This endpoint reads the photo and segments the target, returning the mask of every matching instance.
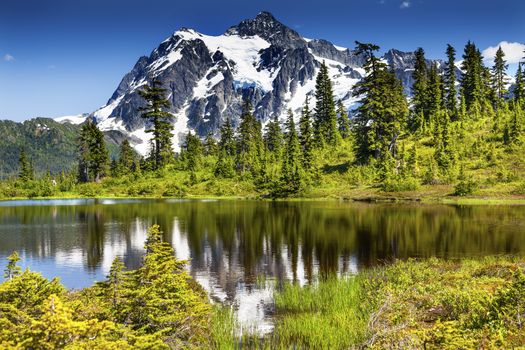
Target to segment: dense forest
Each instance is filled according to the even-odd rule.
[[[19,180],[2,183],[0,191],[4,197],[66,196],[72,193],[84,195],[151,196],[246,196],[276,198],[285,197],[355,197],[391,193],[418,194],[422,196],[465,195],[479,194],[493,197],[520,196],[525,194],[525,164],[522,156],[524,148],[523,137],[525,86],[523,67],[519,63],[513,84],[509,82],[504,52],[499,48],[491,67],[485,66],[480,50],[471,41],[465,45],[458,79],[456,50],[448,44],[444,73],[439,75],[437,65],[428,63],[423,48],[417,48],[411,97],[406,96],[400,82],[389,68],[375,53],[380,49],[376,45],[356,42],[356,53],[365,57],[366,76],[356,84],[351,92],[359,101],[356,110],[347,111],[340,101],[335,101],[326,63],[321,65],[316,81],[314,104],[307,99],[298,117],[290,110],[284,124],[275,117],[264,125],[254,117],[250,101],[246,98],[238,126],[229,118],[223,122],[218,139],[210,134],[204,140],[189,131],[179,154],[172,151],[173,115],[165,111],[170,103],[160,82],[154,80],[140,92],[146,104],[140,111],[151,127],[150,154],[144,158],[138,156],[127,141],[121,142],[118,156],[109,156],[103,135],[91,120],[82,125],[76,148],[78,166],[76,171],[34,179],[33,171],[24,154],[19,155]]]

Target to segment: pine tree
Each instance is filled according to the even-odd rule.
[[[412,176],[417,177],[419,172],[418,163],[418,159],[417,146],[415,142],[410,150],[407,162],[407,170]]]
[[[87,123],[83,124],[80,133],[78,140],[78,159],[79,163],[78,170],[78,178],[80,182],[98,181],[107,174],[109,166],[109,154],[105,144],[104,135],[98,128],[94,122],[88,121]]]
[[[444,104],[452,120],[457,120],[458,116],[457,103],[457,93],[455,84],[456,82],[455,51],[454,47],[449,44],[448,43],[446,52],[447,60],[444,77]]]
[[[304,104],[299,122],[299,139],[301,150],[301,164],[305,172],[309,172],[312,168],[313,164],[313,138],[311,120],[311,113],[309,107],[309,100],[307,96]]]
[[[181,156],[185,162],[185,169],[191,172],[191,173],[195,173],[199,168],[201,160],[203,153],[203,149],[201,141],[198,136],[189,131],[186,137]]]
[[[401,83],[392,72],[388,71],[386,65],[373,54],[380,48],[375,45],[356,42],[356,54],[363,55],[367,59],[364,68],[367,75],[353,87],[353,95],[361,97],[359,108],[355,109],[354,128],[357,150],[357,157],[362,162],[367,162],[371,156],[379,160],[386,160],[385,152],[395,156],[396,144],[398,138],[405,128],[408,114],[408,107]]]
[[[271,161],[278,161],[281,159],[281,155],[283,146],[283,134],[277,117],[275,117],[267,123],[266,127],[266,131],[264,139],[265,144],[266,148],[269,152]]]
[[[504,59],[505,55],[503,51],[500,46],[497,51],[495,56],[494,63],[492,70],[492,89],[494,90],[496,97],[495,105],[499,106],[503,101],[507,93],[506,86],[507,82],[506,71],[508,65]]]
[[[229,118],[227,118],[226,122],[221,126],[220,131],[220,139],[219,144],[218,159],[215,168],[214,172],[215,176],[220,177],[229,178],[235,176],[235,169],[234,160],[236,153],[236,143],[234,135],[234,131],[233,127]]]
[[[484,91],[482,79],[484,66],[483,66],[481,54],[474,44],[469,41],[466,45],[464,50],[462,66],[461,67],[463,71],[460,82],[463,95],[465,99],[466,109],[470,111],[470,110],[474,104],[481,105],[484,96],[483,89]]]
[[[28,161],[26,153],[24,149],[22,149],[20,153],[19,160],[19,167],[20,169],[18,177],[22,182],[26,182],[30,181],[34,179],[34,172],[32,168],[31,162]]]
[[[133,171],[134,166],[135,162],[135,153],[132,148],[128,140],[126,139],[120,144],[120,155],[118,163],[118,175],[124,175],[128,174]]]
[[[440,114],[442,103],[441,96],[442,98],[442,87],[441,78],[438,73],[437,66],[436,64],[432,64],[429,75],[427,91],[426,97],[427,103],[428,114],[428,118],[436,120]]]
[[[122,260],[117,256],[113,261],[107,279],[107,285],[109,293],[109,296],[111,300],[113,309],[117,310],[125,293],[125,287],[126,277],[123,270],[124,270],[125,266]]]
[[[522,63],[520,62],[517,69],[515,77],[515,84],[513,92],[514,98],[515,101],[519,103],[525,101],[525,80],[524,73],[522,69]]]
[[[412,100],[413,106],[413,115],[418,116],[422,115],[427,122],[429,118],[428,111],[428,106],[427,95],[429,74],[424,51],[422,48],[418,48],[415,52],[415,60],[414,69],[412,76],[414,82],[412,86],[412,92],[413,96]],[[414,129],[418,129],[422,125],[414,125]]]
[[[285,148],[283,158],[281,177],[281,194],[287,196],[296,194],[300,192],[302,178],[301,173],[302,171],[300,161],[300,146],[299,141],[295,127],[294,117],[292,111],[289,110],[286,122]]]
[[[204,144],[205,154],[208,156],[217,156],[219,150],[217,142],[215,138],[211,132],[209,133],[208,133],[205,139]]]
[[[348,113],[341,100],[339,100],[337,104],[337,118],[338,128],[340,136],[344,139],[348,138],[350,135],[350,121],[348,115]]]
[[[252,112],[252,106],[250,101],[246,100],[243,105],[243,110],[240,118],[241,120],[238,128],[237,145],[237,168],[242,176],[249,174],[256,176],[260,169],[260,162],[263,151],[263,142],[260,122],[256,120]]]
[[[8,262],[4,272],[4,277],[6,280],[10,280],[15,277],[21,274],[21,269],[17,264],[20,260],[20,258],[17,252],[15,251],[7,258]]]
[[[333,146],[337,144],[339,140],[339,134],[337,128],[337,117],[336,113],[331,81],[328,73],[328,69],[324,61],[321,65],[320,70],[316,78],[315,94],[316,100],[316,104],[314,116],[314,136],[317,144],[321,147],[326,143],[327,144]]]
[[[172,134],[173,126],[171,122],[174,117],[171,113],[166,111],[171,105],[170,101],[166,98],[166,89],[161,88],[162,84],[159,80],[153,80],[150,85],[146,85],[143,90],[139,91],[140,96],[146,101],[147,105],[138,109],[142,112],[142,117],[148,120],[153,125],[153,129],[145,131],[153,134],[152,141],[154,145],[152,152],[152,156],[154,163],[155,169],[159,169],[171,161],[173,157],[172,142],[173,132]]]

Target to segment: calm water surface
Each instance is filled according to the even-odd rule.
[[[261,280],[279,281],[290,280],[304,285],[323,275],[354,273],[360,269],[400,258],[436,256],[446,258],[476,257],[487,255],[525,253],[525,206],[460,206],[438,205],[362,204],[331,202],[190,201],[176,200],[82,200],[16,201],[0,202],[0,268],[6,267],[5,258],[15,250],[20,253],[23,265],[50,278],[57,275],[68,288],[81,288],[104,279],[115,256],[120,256],[128,268],[138,268],[144,251],[143,246],[147,228],[154,223],[161,225],[166,240],[172,243],[178,258],[190,260],[188,266],[192,276],[208,290],[212,298],[235,305],[239,319],[245,324],[254,323],[262,330],[270,325],[267,320],[274,282],[261,284]]]

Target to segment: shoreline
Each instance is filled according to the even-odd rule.
[[[387,193],[380,195],[358,196],[352,197],[346,196],[336,197],[332,196],[320,197],[307,197],[273,198],[267,198],[260,196],[226,196],[190,195],[182,197],[170,196],[121,196],[117,195],[83,196],[75,194],[62,196],[0,198],[0,202],[26,201],[35,200],[39,201],[52,200],[95,200],[99,199],[134,200],[167,200],[171,199],[186,200],[252,201],[275,202],[338,202],[357,203],[380,204],[400,204],[455,205],[525,205],[525,198],[499,197],[482,197],[472,196],[466,197],[444,196],[440,197],[428,196],[393,196]]]

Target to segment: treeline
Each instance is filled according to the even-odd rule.
[[[274,197],[297,196],[330,182],[330,173],[348,173],[349,185],[379,186],[384,191],[415,191],[422,185],[455,184],[455,195],[465,195],[474,192],[480,183],[471,177],[480,173],[487,184],[520,180],[525,169],[516,157],[521,150],[524,117],[525,83],[522,63],[518,66],[512,91],[508,91],[507,65],[503,51],[499,47],[492,67],[486,67],[479,49],[470,41],[465,46],[459,73],[456,64],[456,50],[449,44],[446,49],[447,59],[443,67],[427,62],[423,48],[416,49],[411,99],[405,95],[401,83],[387,65],[376,54],[378,45],[356,42],[355,53],[365,58],[365,77],[355,85],[351,93],[360,100],[350,119],[344,104],[334,98],[327,66],[323,61],[316,79],[314,105],[307,99],[298,117],[290,110],[283,124],[276,116],[264,125],[255,118],[250,101],[245,100],[237,126],[233,118],[226,118],[217,135],[210,134],[203,139],[191,132],[187,134],[180,153],[174,154],[172,144],[174,116],[167,111],[170,103],[159,81],[154,81],[140,92],[146,104],[140,110],[150,128],[147,132],[152,133],[149,156],[143,158],[137,157],[127,140],[120,145],[120,158],[110,160],[102,134],[91,121],[83,125],[78,144],[78,171],[75,182],[98,182],[107,175],[115,178],[171,171],[186,173],[185,187],[213,180],[234,179],[251,184],[259,194]],[[22,162],[20,179],[27,179]]]

